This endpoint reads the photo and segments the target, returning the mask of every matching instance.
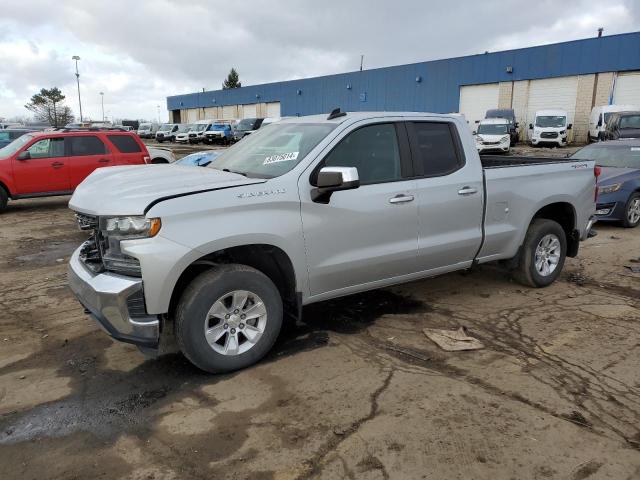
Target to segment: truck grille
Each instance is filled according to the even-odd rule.
[[[80,230],[87,231],[91,231],[90,237],[82,244],[80,252],[80,259],[89,269],[95,273],[103,271],[104,269],[100,244],[99,220],[97,216],[76,213],[76,217]]]
[[[541,138],[556,138],[558,137],[558,133],[556,132],[542,132],[540,135]]]

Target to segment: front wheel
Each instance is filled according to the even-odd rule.
[[[546,287],[555,281],[561,273],[565,261],[567,248],[566,235],[561,226],[553,220],[539,218],[533,220],[528,229],[521,250],[519,264],[514,274],[515,278],[522,284],[533,287]]]
[[[629,198],[625,207],[625,216],[623,220],[623,226],[627,228],[632,228],[637,227],[640,223],[640,193],[637,192],[632,194]]]
[[[250,366],[260,360],[272,347],[281,329],[283,314],[282,300],[279,291],[272,281],[260,271],[246,265],[230,264],[220,266],[201,274],[192,281],[184,292],[177,307],[176,318],[176,335],[179,347],[185,356],[195,365],[201,369],[212,373],[229,372]]]

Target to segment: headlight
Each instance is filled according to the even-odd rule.
[[[500,141],[503,142],[505,142],[509,140],[511,138],[508,135],[507,136],[503,136]]]
[[[129,216],[125,217],[119,217],[105,218],[105,226],[104,231],[109,235],[113,234],[123,236],[134,236],[137,238],[152,237],[156,235],[160,229],[161,225],[161,221],[158,217],[150,219],[142,216]]]
[[[128,240],[153,237],[158,233],[161,227],[161,222],[159,218],[146,218],[142,216],[126,216],[122,217],[102,218],[100,228],[102,237],[101,246],[103,263],[106,270],[127,275],[141,276],[141,271],[139,261],[135,258],[127,255],[121,251],[121,240]]]
[[[604,186],[598,188],[598,193],[601,194],[606,194],[616,192],[620,190],[622,186],[622,183],[618,183],[616,184],[615,184]]]

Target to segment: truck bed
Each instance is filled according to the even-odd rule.
[[[579,160],[563,157],[545,157],[523,156],[491,155],[482,155],[480,156],[482,167],[486,169],[493,168],[498,168],[518,166],[529,165],[534,165],[554,163],[566,163],[575,162]]]

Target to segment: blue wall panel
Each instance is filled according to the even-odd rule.
[[[282,116],[306,115],[327,112],[338,106],[345,111],[427,111],[443,113],[458,111],[460,86],[495,82],[545,78],[613,71],[640,70],[640,32],[586,39],[550,45],[397,66],[304,79],[249,86],[237,89],[202,92],[167,97],[168,110],[280,101]],[[506,73],[507,65],[513,67],[513,73]],[[415,81],[419,75],[421,82]]]

